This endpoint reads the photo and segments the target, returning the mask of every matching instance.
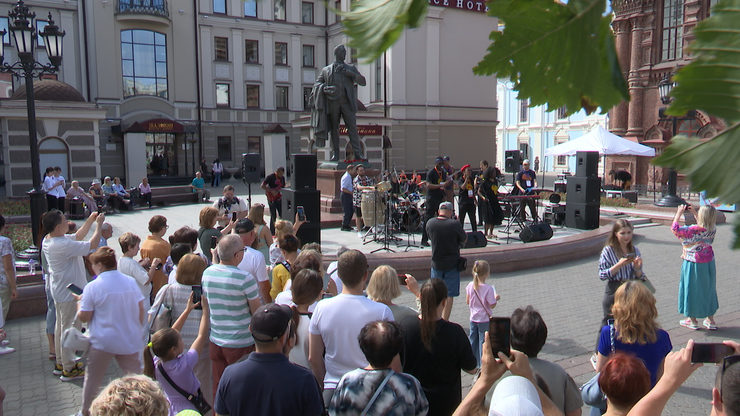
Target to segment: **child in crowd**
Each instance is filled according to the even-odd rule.
[[[500,297],[493,286],[485,283],[490,273],[490,266],[488,262],[484,260],[478,260],[474,263],[473,270],[473,281],[468,284],[466,288],[466,301],[470,310],[470,331],[469,338],[474,355],[480,368],[481,363],[481,358],[482,346],[487,329],[488,330],[490,317],[492,316],[492,310],[496,305]]]
[[[202,316],[198,336],[193,342],[189,350],[185,351],[182,339],[179,332],[185,323],[191,311],[201,305],[200,301],[193,303],[192,293],[185,309],[171,328],[167,328],[157,331],[152,337],[150,348],[154,355],[155,377],[167,397],[170,404],[170,416],[174,416],[179,412],[186,409],[197,410],[191,402],[171,384],[175,383],[182,390],[197,397],[202,395],[199,382],[194,373],[194,368],[198,361],[199,355],[208,343],[210,330],[208,316],[205,310]]]

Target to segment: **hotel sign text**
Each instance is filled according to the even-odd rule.
[[[428,0],[429,4],[433,6],[453,8],[458,9],[477,12],[484,13],[488,12],[488,8],[486,5],[484,0]]]

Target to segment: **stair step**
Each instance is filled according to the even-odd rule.
[[[658,223],[655,223],[649,222],[651,223],[644,223],[633,225],[634,228],[643,228],[659,226],[662,224]]]

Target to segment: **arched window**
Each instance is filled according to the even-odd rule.
[[[48,167],[60,167],[62,170],[62,175],[69,179],[72,176],[69,171],[68,154],[68,148],[65,142],[56,137],[48,137],[39,142],[39,166],[40,164],[42,179],[45,169]]]
[[[154,31],[135,29],[137,30],[121,30],[121,48],[123,83],[123,93],[124,97],[139,95],[152,95],[167,99],[168,95],[167,66],[167,56],[166,35]]]

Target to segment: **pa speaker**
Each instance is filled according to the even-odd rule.
[[[256,183],[260,181],[260,169],[261,155],[257,153],[243,153],[242,156],[242,177],[245,183]]]
[[[522,160],[521,152],[518,150],[506,150],[505,153],[505,172],[510,173],[518,173],[520,169]]]
[[[303,189],[315,189],[317,185],[317,156],[314,154],[293,154],[291,160],[292,185],[294,189],[298,190]]]
[[[320,191],[313,189],[301,189],[297,190],[286,188],[282,190],[282,217],[292,222],[295,218],[298,206],[303,206],[306,219],[306,223],[301,226],[295,235],[300,239],[302,244],[313,242],[320,243],[321,222],[320,205]]]
[[[567,227],[587,230],[599,228],[600,208],[600,203],[575,203],[568,200],[566,204],[566,219],[565,223]]]
[[[581,152],[576,152],[576,176],[581,177],[594,177],[598,176],[598,171],[599,153],[591,151],[585,151]]]
[[[567,181],[567,201],[577,203],[599,203],[601,192],[600,188],[601,184],[601,179],[598,177],[590,177],[570,176]]]
[[[486,247],[488,242],[483,232],[477,231],[475,232],[468,232],[467,237],[464,248],[481,248]]]
[[[548,223],[544,222],[540,222],[525,226],[521,231],[519,235],[520,240],[525,243],[532,242],[549,240],[553,235],[552,229]]]

